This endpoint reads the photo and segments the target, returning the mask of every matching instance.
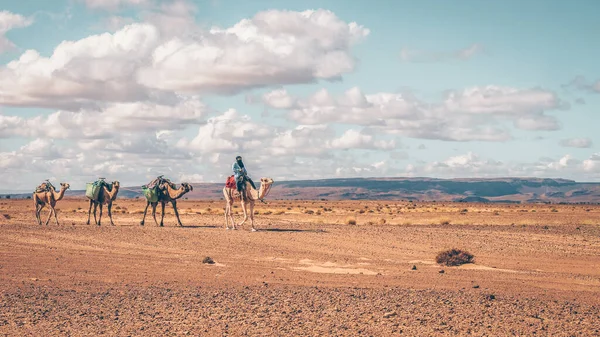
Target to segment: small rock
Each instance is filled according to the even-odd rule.
[[[202,263],[207,264],[213,264],[215,263],[213,259],[212,258],[207,256],[208,257],[205,257],[202,261]]]
[[[412,270],[417,270],[417,269],[416,265],[413,265],[411,269]]]
[[[494,300],[496,298],[494,294],[488,294],[487,296],[486,294],[486,299],[489,300]]]
[[[388,312],[384,313],[383,317],[385,318],[389,318],[397,315],[396,311],[390,311],[392,312]]]
[[[473,285],[473,288],[477,288],[476,289],[480,287],[479,285]]]
[[[443,269],[438,272],[441,274],[445,273],[445,272]]]

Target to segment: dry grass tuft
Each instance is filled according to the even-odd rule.
[[[208,257],[205,257],[202,261],[202,263],[207,264],[213,264],[215,263],[213,259],[212,258],[207,256]]]
[[[436,262],[443,265],[450,266],[456,266],[468,263],[474,263],[474,256],[469,252],[454,248],[452,249],[440,252],[436,257]]]

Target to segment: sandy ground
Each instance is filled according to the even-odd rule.
[[[224,230],[223,202],[182,200],[178,205],[184,227],[178,227],[170,205],[165,216],[165,227],[157,227],[150,217],[143,228],[139,224],[145,204],[144,200],[116,200],[113,227],[104,214],[102,226],[87,225],[87,202],[81,199],[59,201],[59,226],[52,220],[48,226],[36,225],[31,200],[0,200],[0,205],[0,335],[13,336],[226,336],[381,336],[396,335],[419,336],[452,335],[494,336],[516,335],[567,336],[600,336],[600,207],[587,205],[499,205],[448,203],[413,203],[389,201],[274,201],[256,206],[258,232],[250,232],[249,224],[236,231]],[[439,251],[455,247],[475,254],[475,263],[452,268],[436,264],[435,257]],[[208,255],[215,263],[202,263]]]

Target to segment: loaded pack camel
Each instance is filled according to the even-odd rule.
[[[50,205],[50,211],[47,219],[44,225],[48,225],[48,224],[53,213],[55,218],[57,226],[59,224],[55,208],[56,202],[62,199],[66,191],[70,186],[68,183],[60,183],[61,187],[58,193],[50,183],[45,183],[33,193],[33,199],[36,210],[36,218],[39,225],[42,225],[41,218],[41,211],[46,205]],[[47,189],[39,192],[40,188]]]
[[[232,213],[232,206],[235,200],[241,202],[242,209],[244,214],[244,220],[237,226],[241,226],[248,220],[248,213],[250,217],[252,230],[253,232],[257,231],[254,225],[254,209],[255,201],[264,199],[268,194],[273,183],[273,179],[264,177],[260,179],[261,183],[258,190],[254,189],[248,181],[245,182],[246,186],[244,193],[244,198],[241,198],[241,193],[234,188],[224,187],[223,192],[226,201],[225,214],[226,229],[229,230],[229,220],[231,220],[232,225],[232,229],[237,230]],[[249,205],[249,213],[247,209],[247,205]]]
[[[106,204],[111,225],[115,226],[114,225],[112,217],[112,202],[116,199],[119,189],[120,185],[119,181],[114,181],[112,184],[112,189],[108,190],[107,184],[103,184],[96,200],[90,199],[90,203],[88,212],[88,216],[87,225],[91,224],[90,223],[90,219],[92,206],[93,206],[94,222],[99,226],[101,225],[101,221],[103,210],[103,205]],[[99,218],[97,221],[96,215],[98,206],[100,206],[100,211]]]
[[[193,187],[188,183],[183,182],[178,190],[175,188],[175,184],[168,182],[162,182],[159,187],[158,201],[154,202],[147,201],[146,207],[144,211],[144,216],[139,225],[144,225],[147,211],[149,205],[152,205],[152,214],[156,224],[163,227],[163,221],[165,213],[165,205],[168,201],[172,204],[179,226],[183,227],[183,226],[180,220],[179,214],[177,209],[176,200],[180,198],[185,194],[193,190]],[[160,201],[162,209],[161,214],[161,221],[159,225],[156,218],[156,207]]]

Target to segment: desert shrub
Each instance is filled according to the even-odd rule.
[[[468,263],[474,263],[474,256],[469,252],[454,248],[452,249],[440,252],[436,257],[436,262],[443,265],[450,266],[456,266]]]
[[[559,211],[555,208],[553,208],[552,207],[551,212],[557,212]]]
[[[265,215],[269,215],[273,213],[270,211],[266,211],[262,213]]]
[[[349,218],[346,220],[346,224],[351,225],[356,225],[357,223],[355,218]]]
[[[273,214],[276,215],[280,215],[285,214],[285,211],[281,210],[277,211]]]
[[[205,257],[202,261],[202,263],[207,264],[213,264],[215,263],[213,259],[212,258],[207,256],[208,257]]]
[[[450,220],[448,219],[440,219],[439,224],[442,225],[448,225],[450,224]]]
[[[10,214],[3,214],[4,218],[7,219],[11,219],[11,218]]]

